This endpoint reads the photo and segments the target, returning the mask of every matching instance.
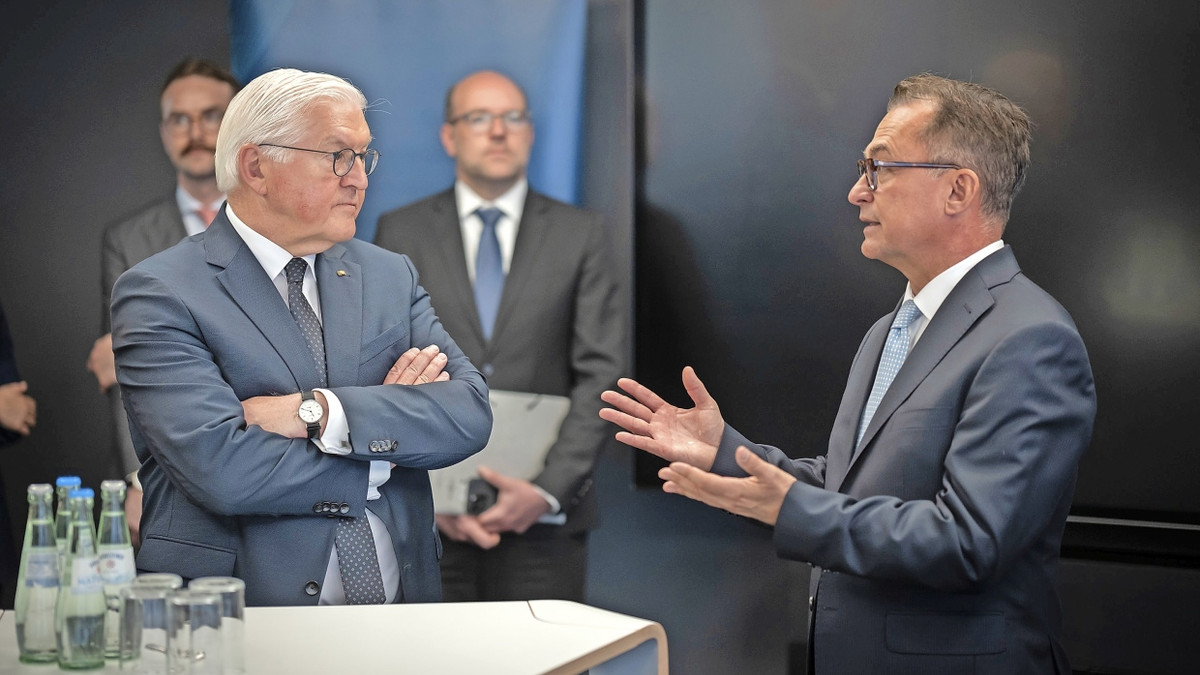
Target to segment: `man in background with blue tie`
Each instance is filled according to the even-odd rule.
[[[479,474],[499,491],[495,505],[477,515],[437,515],[440,531],[448,539],[442,564],[445,599],[452,601],[490,601],[549,598],[584,601],[588,531],[597,525],[597,505],[591,477],[597,456],[609,436],[598,416],[600,392],[614,383],[624,367],[628,327],[627,308],[619,304],[617,274],[609,247],[609,233],[595,215],[548,198],[529,188],[525,174],[535,133],[525,93],[507,76],[487,70],[469,75],[448,90],[440,141],[457,166],[454,188],[380,217],[376,244],[411,256],[448,332],[485,375],[492,389],[570,397],[570,408],[539,474],[529,480],[481,468]]]
[[[492,426],[485,381],[442,327],[409,259],[352,238],[370,175],[380,159],[364,116],[365,96],[344,79],[283,68],[257,77],[230,102],[216,144],[216,181],[229,200],[206,231],[138,264],[119,278],[113,290],[113,340],[118,374],[145,492],[138,570],[194,576],[234,576],[245,580],[248,605],[366,604],[439,601],[441,594],[438,560],[441,552],[434,522],[428,471],[460,461],[485,446]]]
[[[208,61],[189,56],[175,66],[167,76],[160,93],[160,137],[165,153],[176,171],[176,188],[173,195],[156,201],[103,228],[101,257],[102,327],[104,334],[96,340],[86,365],[97,379],[101,392],[108,393],[114,414],[114,442],[120,469],[130,482],[126,508],[132,536],[138,542],[142,492],[135,476],[139,466],[131,440],[116,378],[110,328],[110,304],[112,287],[119,276],[138,262],[177,243],[184,237],[202,232],[209,225],[225,198],[217,186],[214,163],[216,139],[222,118],[230,101],[240,88],[238,81],[224,69]]]
[[[848,194],[863,223],[862,253],[902,271],[909,283],[896,310],[873,325],[858,349],[824,457],[792,460],[776,448],[753,444],[724,422],[716,403],[690,367],[682,377],[695,408],[676,408],[633,380],[619,381],[624,394],[605,391],[603,417],[623,427],[616,439],[673,462],[659,472],[666,490],[772,525],[779,556],[813,563],[810,605],[810,661],[817,673],[1071,673],[1058,636],[1062,626],[1055,582],[1060,544],[1075,485],[1078,462],[1089,442],[1096,410],[1094,384],[1086,349],[1070,316],[1054,299],[1024,276],[1001,236],[1029,163],[1030,122],[1024,111],[992,89],[924,74],[904,80],[895,88],[885,116],[859,162],[860,177]]]

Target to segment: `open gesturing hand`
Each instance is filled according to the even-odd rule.
[[[615,437],[618,441],[653,454],[671,462],[682,462],[707,471],[712,467],[724,428],[724,422],[717,404],[690,366],[683,369],[682,375],[683,385],[696,407],[685,409],[670,405],[654,392],[632,379],[622,378],[616,383],[625,393],[606,391],[601,394],[602,400],[613,407],[601,409],[599,414],[602,418],[623,428]]]

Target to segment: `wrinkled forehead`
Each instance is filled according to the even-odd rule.
[[[877,127],[874,136],[864,151],[864,157],[884,159],[895,159],[907,153],[924,151],[926,145],[922,139],[922,133],[932,119],[935,109],[932,104],[920,101],[898,105],[886,114]]]

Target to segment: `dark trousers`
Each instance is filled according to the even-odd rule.
[[[586,570],[586,532],[565,536],[535,536],[532,529],[527,535],[503,534],[499,545],[486,551],[476,546],[444,539],[444,553],[441,562],[443,600],[447,602],[502,601],[544,599],[560,599],[584,602]],[[541,531],[555,526],[534,526]]]

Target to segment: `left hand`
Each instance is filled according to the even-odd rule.
[[[781,469],[766,462],[743,446],[737,449],[735,458],[739,466],[751,475],[744,478],[725,477],[711,473],[682,462],[675,462],[659,471],[659,477],[666,481],[663,487],[665,492],[679,494],[729,512],[752,518],[773,526],[776,522],[787,492],[797,479]]]
[[[0,385],[0,426],[24,436],[28,435],[36,424],[36,401],[27,394],[28,386],[24,380]]]
[[[85,366],[96,377],[100,392],[103,393],[116,384],[115,360],[113,350],[111,333],[107,333],[95,341]]]
[[[543,515],[549,512],[550,505],[533,486],[530,482],[502,474],[481,465],[478,470],[481,477],[498,489],[497,503],[478,516],[479,523],[489,532],[500,533],[509,531],[523,533]]]

